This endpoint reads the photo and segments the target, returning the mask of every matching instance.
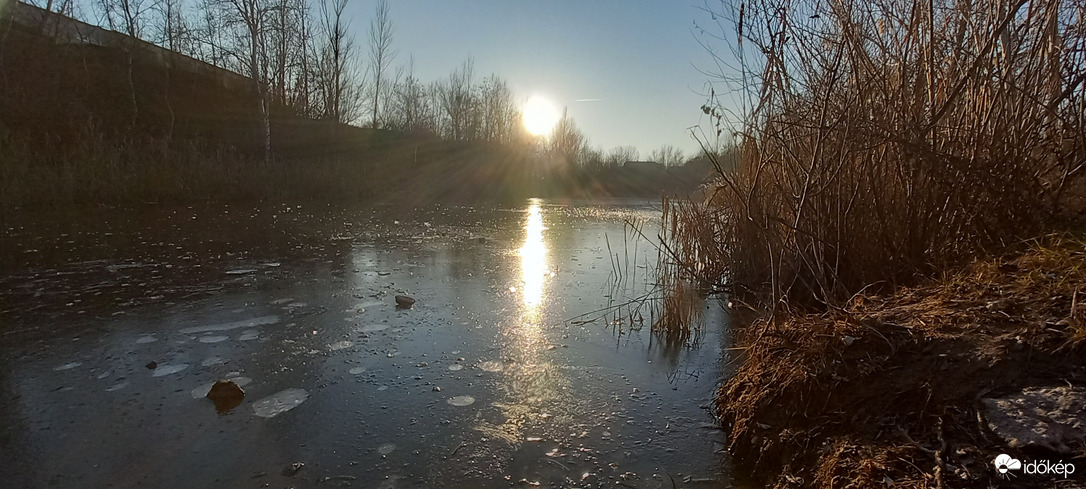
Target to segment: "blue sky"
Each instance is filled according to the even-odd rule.
[[[395,64],[407,64],[413,55],[417,76],[426,82],[445,77],[470,56],[474,58],[476,78],[495,73],[504,78],[522,101],[532,94],[541,94],[567,110],[593,145],[607,149],[629,144],[639,148],[643,159],[653,149],[669,143],[692,155],[699,145],[690,137],[688,127],[707,122],[698,108],[707,100],[703,94],[708,78],[697,69],[711,69],[711,58],[695,39],[694,23],[707,24],[710,17],[698,8],[702,0],[657,1],[427,0],[390,0],[390,10],[395,29],[393,43],[398,52]],[[368,29],[376,0],[352,0],[348,7],[359,48],[367,49]]]

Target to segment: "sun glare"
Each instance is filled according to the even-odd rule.
[[[544,297],[544,284],[548,274],[547,251],[543,231],[546,230],[541,212],[541,201],[537,199],[531,199],[525,226],[525,241],[519,252],[521,259],[523,301],[529,315],[538,314],[538,307],[542,304]]]
[[[523,119],[526,130],[531,134],[537,136],[548,136],[559,119],[560,115],[554,104],[544,98],[536,96],[532,96],[526,103],[523,110]]]

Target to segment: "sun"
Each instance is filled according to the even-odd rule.
[[[527,100],[523,109],[523,120],[525,128],[530,134],[537,136],[546,136],[550,134],[559,119],[560,115],[553,103],[543,97],[533,96]]]

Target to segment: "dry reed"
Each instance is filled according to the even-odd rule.
[[[705,203],[671,203],[665,211],[673,270],[702,283],[726,282],[761,292],[766,303],[841,304],[871,284],[893,286],[985,252],[997,250],[1048,230],[1082,206],[1081,178],[1086,161],[1086,0],[868,1],[757,0],[723,5],[716,12],[723,39],[735,39],[731,54],[739,75],[723,80],[738,88],[738,112],[717,97],[704,107],[720,131],[734,131],[739,160],[735,171],[721,171]]]

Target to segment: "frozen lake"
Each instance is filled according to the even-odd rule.
[[[650,291],[660,213],[652,203],[573,205],[532,200],[517,208],[434,207],[426,209],[301,207],[297,206],[114,209],[5,215],[0,283],[0,457],[6,461],[5,485],[11,487],[680,487],[731,487],[723,450],[724,436],[712,420],[712,397],[727,368],[728,317],[715,300],[706,301],[705,328],[697,341],[671,345],[650,332],[650,306],[609,308]],[[246,391],[241,404],[222,415],[204,395],[218,379],[231,379]],[[396,308],[396,294],[415,298],[412,308]],[[635,227],[651,239],[635,239]]]

